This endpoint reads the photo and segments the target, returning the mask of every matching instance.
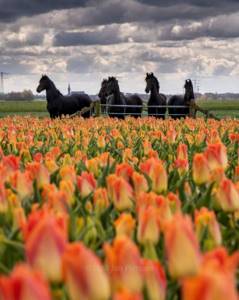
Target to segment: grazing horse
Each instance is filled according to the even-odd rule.
[[[173,119],[182,118],[180,117],[186,118],[184,117],[189,116],[190,109],[189,106],[191,101],[195,99],[192,81],[189,79],[187,79],[184,86],[185,92],[184,96],[179,96],[175,95],[170,98],[168,102],[168,107],[169,117],[170,115]],[[186,106],[188,107],[184,107],[180,108],[181,107],[175,108],[169,106],[174,106],[172,105],[179,106]]]
[[[166,105],[167,99],[165,95],[160,93],[159,92],[160,86],[158,80],[154,75],[153,73],[147,73],[145,78],[146,84],[145,92],[148,93],[150,92],[150,96],[148,102],[148,116],[154,116],[158,118],[165,118],[166,109]],[[160,107],[155,107],[157,106],[162,106]]]
[[[109,105],[109,107],[107,109],[108,113],[110,117],[116,117],[122,119],[124,119],[126,111],[126,107],[125,106],[127,102],[126,103],[126,98],[120,91],[117,79],[114,77],[109,77],[107,82],[106,93],[108,95],[107,100],[107,105]]]
[[[90,97],[86,94],[76,94],[69,96],[63,96],[60,92],[55,86],[55,85],[51,79],[45,75],[43,75],[39,82],[37,89],[38,94],[39,93],[46,89],[47,109],[51,118],[61,117],[63,115],[71,115],[81,110],[85,107],[90,107],[91,101]],[[82,114],[83,117],[90,117],[90,111]]]

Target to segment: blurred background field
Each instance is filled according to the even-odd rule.
[[[49,116],[46,107],[46,101],[42,100],[36,100],[32,101],[0,101],[0,117],[15,115],[30,115],[42,117]],[[234,117],[239,118],[239,99],[237,100],[197,100],[197,104],[201,107],[208,110],[216,115],[216,116],[221,117],[228,116],[234,118]],[[197,115],[200,116],[200,114]]]

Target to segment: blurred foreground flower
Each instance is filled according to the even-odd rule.
[[[104,300],[109,299],[110,295],[110,287],[108,278],[102,264],[98,258],[94,254],[91,250],[86,248],[82,243],[74,243],[67,246],[62,259],[64,281],[66,284],[71,300]]]

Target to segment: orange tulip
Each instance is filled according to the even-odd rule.
[[[109,201],[107,191],[105,188],[99,188],[95,190],[93,199],[95,211],[98,213],[100,213],[106,210],[109,206]]]
[[[116,292],[113,297],[113,300],[143,300],[143,297],[141,293],[133,293],[126,290],[121,290],[123,291]]]
[[[75,194],[75,186],[73,182],[71,180],[67,179],[64,179],[60,181],[59,186],[59,190],[65,192],[68,205],[69,204],[73,204],[75,201],[74,192]]]
[[[0,278],[0,299],[3,300],[51,300],[50,291],[48,286],[46,282],[43,278],[41,274],[31,270],[28,266],[24,265],[17,265],[14,269],[9,278],[3,277]]]
[[[93,174],[94,174],[95,177],[98,177],[99,171],[99,159],[100,158],[96,157],[94,158],[93,158],[89,160],[86,161],[86,166],[89,172]]]
[[[69,291],[70,299],[75,300],[104,300],[109,299],[110,295],[110,287],[107,275],[99,259],[94,254],[91,250],[86,248],[82,243],[74,243],[67,246],[62,258],[63,273],[64,277],[64,281]]]
[[[23,173],[19,171],[16,171],[13,176],[12,179],[13,185],[15,188],[17,192],[17,194],[20,200],[23,200],[32,196],[33,194],[33,182],[28,171],[26,171]]]
[[[82,172],[81,176],[78,176],[77,179],[77,184],[80,191],[82,197],[86,197],[87,196],[96,189],[97,185],[96,181],[92,173],[84,172]]]
[[[146,178],[141,174],[137,172],[133,172],[132,177],[132,178],[134,189],[135,194],[138,195],[142,192],[147,192],[148,190],[148,184]]]
[[[76,182],[76,172],[74,166],[75,165],[64,165],[60,168],[59,173],[62,179],[66,180],[70,180],[74,185]]]
[[[206,158],[204,155],[204,154],[199,153],[201,154],[195,154],[193,160],[193,164],[192,168],[193,174],[193,179],[195,183],[199,185],[204,184],[208,182],[210,178],[210,171],[207,159]]]
[[[173,214],[177,213],[175,212],[180,212],[181,210],[181,202],[178,196],[175,194],[171,192],[167,195],[167,198],[172,215]]]
[[[188,216],[184,216],[180,214],[175,214],[172,219],[172,220],[167,223],[164,229],[165,241],[165,247],[168,259],[168,263],[169,271],[172,277],[179,278],[190,275],[196,274],[199,268],[200,264],[201,257],[199,249],[199,245],[193,230],[193,225],[191,220]]]
[[[162,300],[166,299],[166,286],[167,288],[166,275],[164,269],[158,261],[149,260],[144,258],[143,262],[144,268],[144,273],[147,292],[148,298],[150,300]]]
[[[188,160],[184,159],[178,159],[174,161],[174,165],[176,169],[178,169],[179,174],[182,175],[183,175],[188,171],[189,167]]]
[[[152,191],[156,192],[157,193],[161,193],[167,190],[168,184],[168,178],[167,173],[161,161],[153,158],[151,158],[146,161],[147,162],[141,163],[140,167],[141,171],[148,175],[149,177],[152,181]]]
[[[227,153],[227,151],[225,145],[221,143],[216,143],[218,144],[209,144],[205,152],[206,157],[208,161],[210,169],[213,170],[219,167],[221,167],[224,169],[226,169],[228,164]]]
[[[178,145],[177,152],[177,159],[182,160],[186,160],[187,162],[188,158],[188,148],[186,144],[182,144],[182,143]]]
[[[122,177],[127,181],[129,181],[132,175],[134,170],[133,169],[129,164],[125,163],[121,163],[116,166],[116,169],[115,174],[118,176]]]
[[[231,212],[239,210],[239,192],[236,187],[236,186],[231,180],[227,179],[223,179],[220,183],[216,190],[215,194],[215,198],[216,204],[218,204],[221,209],[228,212]]]
[[[121,211],[126,209],[130,209],[133,205],[132,198],[133,200],[133,190],[131,186],[124,178],[116,176],[117,175],[113,174],[107,177],[107,188],[109,197],[113,202],[114,205],[117,210]]]
[[[111,280],[113,291],[119,291],[123,289],[126,289],[131,292],[141,292],[143,285],[143,273],[140,255],[139,251],[137,247],[132,240],[125,236],[120,236],[113,241],[113,245],[105,244],[104,247],[109,274]]]
[[[238,265],[239,259],[239,253],[237,252],[230,257],[224,248],[219,248],[207,253],[204,257],[203,262],[199,272],[196,276],[190,277],[183,280],[182,285],[182,292],[183,300],[226,300],[224,299],[233,300],[237,300],[238,296],[236,288],[235,273]]]
[[[138,218],[138,222],[137,239],[141,244],[152,244],[156,245],[159,240],[160,234],[160,228],[158,212],[157,208],[153,206],[147,206],[146,208],[142,209],[139,210]]]
[[[37,180],[37,184],[38,188],[42,189],[45,184],[49,184],[50,182],[50,175],[48,169],[42,164],[40,164],[37,175],[36,180]]]
[[[133,233],[135,226],[136,221],[135,220],[132,216],[131,214],[125,213],[121,213],[121,215],[116,219],[114,223],[116,231],[116,235],[118,236],[122,235],[126,235],[129,237],[131,237]]]
[[[212,248],[221,244],[222,240],[219,224],[218,223],[214,211],[210,211],[206,208],[204,207],[197,211],[196,209],[195,216],[195,222],[196,234],[198,238],[198,240],[203,240],[206,245],[207,250],[209,250]],[[205,237],[205,233],[206,231],[206,235]]]
[[[26,242],[25,241],[26,256],[29,263],[33,268],[40,271],[44,274],[46,278],[52,281],[60,281],[62,277],[61,266],[61,258],[67,242],[67,223],[66,216],[64,215],[55,216],[54,214],[46,210],[39,211],[33,211],[29,216],[27,222],[23,228],[23,231]]]

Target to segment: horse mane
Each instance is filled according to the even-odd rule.
[[[54,83],[48,76],[44,74],[44,76],[43,74],[41,80],[47,80],[53,85],[56,90],[56,91],[59,96],[63,96],[63,95],[56,87]]]

